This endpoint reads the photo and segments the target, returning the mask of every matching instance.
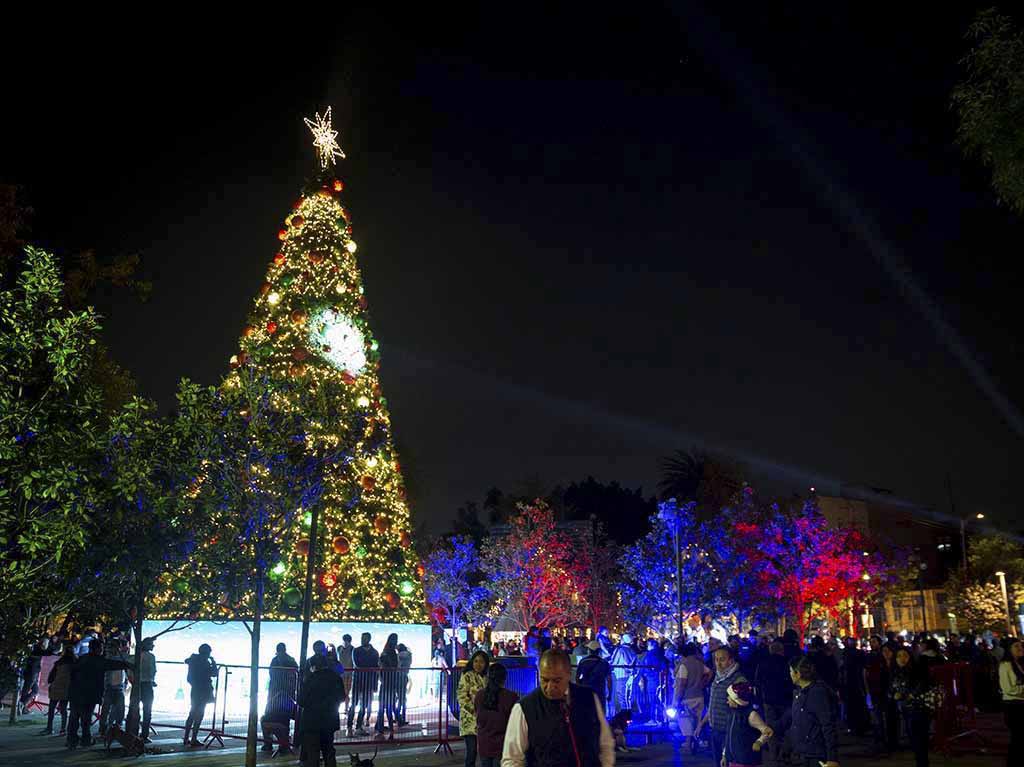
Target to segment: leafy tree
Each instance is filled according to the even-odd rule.
[[[565,488],[558,490],[557,504],[565,509],[567,520],[597,520],[610,539],[621,544],[632,543],[647,532],[642,525],[637,525],[638,520],[647,520],[657,509],[655,498],[644,498],[640,488],[630,489],[622,487],[618,482],[602,483],[589,476],[584,481],[572,483]]]
[[[89,534],[102,520],[98,517],[100,495],[96,480],[105,422],[102,393],[90,376],[100,323],[92,309],[70,310],[63,301],[63,285],[55,258],[44,251],[28,246],[13,285],[0,291],[0,572],[0,623],[3,627],[3,652],[15,656],[44,621],[66,610],[76,597],[65,588],[71,560],[83,551]]]
[[[166,615],[174,609],[167,602],[178,598],[174,594],[193,594],[199,605],[217,604],[222,618],[242,620],[251,637],[250,688],[246,765],[255,764],[258,720],[259,658],[261,623],[268,607],[266,599],[269,581],[287,575],[291,532],[302,524],[307,512],[321,502],[326,470],[335,471],[352,457],[339,445],[329,452],[322,444],[308,445],[304,387],[295,382],[273,381],[257,373],[253,365],[241,365],[234,377],[212,396],[212,438],[208,456],[189,492],[196,508],[206,517],[205,537],[197,542],[186,567],[175,576],[170,589],[155,599],[154,610]],[[293,586],[281,593],[282,608],[293,610],[312,597]],[[317,587],[329,592],[345,574],[324,570],[318,579]]]
[[[659,484],[662,499],[676,498],[683,502],[694,501],[701,516],[706,519],[732,503],[743,486],[740,476],[740,468],[726,457],[693,449],[689,451],[679,450],[661,461],[662,480]]]
[[[1012,604],[1024,602],[1024,548],[1014,539],[1001,535],[980,536],[973,540],[969,549],[967,572],[959,571],[953,573],[945,585],[947,596],[960,626],[977,631],[991,630],[1003,632],[1006,626],[1006,608],[996,572],[1004,572],[1007,582],[1008,595]]]
[[[473,617],[484,613],[490,596],[489,590],[482,582],[481,563],[476,543],[472,538],[452,536],[439,542],[428,554],[424,563],[424,586],[427,603],[439,619],[438,623],[447,622],[452,630],[453,644],[457,637],[458,628],[468,623]]]
[[[962,61],[966,78],[953,90],[952,103],[959,117],[958,140],[968,156],[978,157],[992,172],[992,186],[1000,199],[1018,214],[1024,214],[1024,32],[1017,28],[1012,19],[993,7],[978,14],[968,31],[968,36],[976,42]]]
[[[676,577],[676,539],[675,526],[678,525],[678,545],[681,556],[683,617],[696,612],[723,612],[725,607],[718,573],[711,555],[715,537],[712,526],[698,522],[696,502],[679,505],[672,499],[660,504],[658,512],[650,518],[651,531],[636,543],[625,548],[619,563],[621,578],[618,587],[621,599],[621,614],[627,626],[652,630],[663,635],[669,635],[677,624],[678,600]]]
[[[134,397],[113,418],[107,433],[103,473],[105,484],[105,526],[90,546],[84,571],[102,588],[102,604],[107,615],[119,616],[131,626],[137,648],[142,640],[142,629],[151,596],[159,590],[160,582],[179,569],[196,548],[196,539],[208,520],[189,495],[191,489],[204,464],[219,457],[210,450],[214,442],[213,391],[182,380],[177,396],[177,408],[171,417],[159,418],[154,403]],[[139,721],[140,690],[137,685],[132,688],[127,726],[129,732],[136,733]],[[142,655],[136,654],[137,677]]]
[[[876,593],[884,584],[888,575],[886,563],[857,530],[835,527],[826,521],[813,499],[806,502],[798,515],[778,513],[765,524],[735,522],[729,534],[737,543],[736,552],[757,576],[754,587],[764,605],[776,604],[779,615],[795,619],[801,639],[814,619],[837,619],[856,604]]]
[[[591,517],[591,531],[577,537],[571,572],[579,592],[585,599],[588,612],[588,621],[596,633],[601,625],[615,625],[619,615],[618,594],[614,586],[619,579],[619,560],[622,548],[609,539],[601,522]]]
[[[557,529],[554,512],[545,501],[538,499],[529,504],[520,503],[516,514],[509,519],[509,532],[505,535],[492,537],[484,544],[481,566],[495,599],[492,610],[492,617],[503,614],[525,630],[530,627],[567,626],[582,623],[587,617],[586,595],[573,575],[573,560],[575,553],[573,542],[567,534]]]
[[[467,537],[472,539],[478,546],[487,533],[487,528],[480,518],[480,509],[475,501],[467,501],[456,510],[456,517],[452,526],[452,535],[456,537]]]

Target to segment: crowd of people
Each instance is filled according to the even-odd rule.
[[[777,637],[752,631],[746,638],[733,634],[724,642],[713,636],[700,643],[687,637],[675,642],[649,639],[638,642],[627,633],[615,640],[602,628],[593,640],[570,636],[555,637],[532,628],[521,644],[468,641],[457,647],[439,644],[438,653],[469,660],[459,688],[460,725],[467,743],[466,767],[473,767],[478,754],[483,767],[490,767],[496,752],[495,711],[511,712],[510,698],[487,694],[487,701],[505,701],[495,709],[480,709],[485,688],[505,683],[501,659],[562,651],[569,660],[572,681],[593,694],[618,750],[628,750],[623,736],[634,721],[649,726],[669,721],[679,741],[692,751],[707,749],[730,765],[783,765],[796,758],[809,767],[836,767],[840,730],[870,739],[874,755],[883,756],[906,750],[912,753],[917,767],[929,765],[929,744],[946,689],[937,679],[937,667],[953,662],[967,664],[977,707],[1003,711],[1010,738],[1008,764],[1024,764],[1022,721],[1024,717],[1024,645],[1018,640],[995,641],[972,636],[950,636],[943,642],[931,635],[908,636],[892,633],[863,640],[814,637],[803,647],[794,630]]]
[[[343,725],[329,714],[332,706],[336,718],[343,703],[349,737],[368,735],[372,712],[376,711],[375,735],[393,739],[395,729],[407,725],[407,692],[412,653],[392,632],[380,652],[373,647],[371,634],[364,633],[357,647],[347,633],[336,647],[320,640],[313,643],[312,654],[301,669],[282,642],[270,662],[267,704],[260,720],[265,752],[292,753],[292,730],[301,747],[319,753],[327,751],[323,733],[330,724],[329,741]],[[126,692],[133,686],[138,686],[141,712],[139,736],[143,743],[150,742],[152,711],[157,670],[153,638],[144,638],[139,645],[138,680],[135,654],[129,654],[130,637],[117,629],[105,635],[92,630],[75,639],[67,635],[44,637],[34,644],[21,665],[3,661],[5,689],[0,690],[0,700],[9,692],[19,713],[44,705],[36,702],[44,657],[57,656],[47,672],[46,725],[40,735],[53,735],[55,719],[59,716],[59,734],[69,749],[93,745],[93,724],[98,723],[99,738],[105,738],[109,732],[126,729]],[[203,643],[185,660],[190,706],[184,725],[183,744],[187,747],[202,746],[199,735],[214,697],[219,668],[210,645]]]
[[[905,749],[913,753],[917,767],[927,767],[930,735],[945,691],[936,670],[948,662],[967,663],[978,708],[1003,711],[1010,736],[1009,764],[1024,764],[1024,643],[1011,639],[995,642],[971,636],[872,636],[868,640],[812,638],[804,647],[793,630],[778,637],[750,632],[747,637],[684,637],[676,641],[614,637],[604,627],[591,639],[531,628],[522,641],[484,642],[437,642],[433,665],[461,667],[456,693],[460,731],[466,742],[466,767],[517,767],[526,760],[539,765],[608,765],[608,754],[628,750],[625,735],[634,722],[649,726],[669,723],[679,742],[692,751],[705,748],[728,764],[777,766],[797,757],[808,767],[837,767],[840,729],[870,738],[879,757]],[[281,643],[270,663],[268,700],[261,721],[264,750],[291,753],[293,742],[332,765],[334,733],[394,739],[396,729],[406,725],[411,652],[392,632],[379,652],[366,632],[355,646],[347,633],[337,647],[318,640],[302,669]],[[126,688],[138,685],[142,710],[140,736],[149,736],[157,668],[152,637],[139,643],[137,667],[128,636],[115,630],[105,637],[91,631],[76,639],[57,636],[39,640],[23,662],[13,697],[17,707],[32,707],[46,655],[58,656],[49,666],[46,726],[40,734],[53,734],[56,717],[68,748],[91,745],[94,719],[101,735],[124,726]],[[184,745],[196,747],[219,668],[207,643],[185,660],[191,705],[184,727]],[[509,665],[537,667],[538,688],[521,698],[506,687]],[[593,712],[565,701],[594,698]],[[551,752],[541,760],[531,756],[542,742]]]

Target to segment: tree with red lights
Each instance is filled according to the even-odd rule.
[[[762,602],[776,605],[779,614],[794,619],[801,638],[814,620],[825,618],[836,619],[876,592],[887,571],[879,554],[870,550],[864,536],[857,530],[832,526],[822,515],[814,501],[807,501],[797,516],[778,511],[766,524],[736,522],[733,527],[733,539],[746,558],[746,567],[757,575],[750,587],[758,592]]]
[[[526,631],[531,626],[544,627],[580,624],[586,620],[588,611],[586,587],[574,577],[576,548],[571,537],[557,528],[553,512],[545,502],[538,499],[531,503],[517,505],[517,512],[508,521],[509,533],[489,540],[482,551],[481,564],[495,599],[492,615],[503,614]]]

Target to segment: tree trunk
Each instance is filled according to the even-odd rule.
[[[250,698],[245,759],[245,767],[256,767],[257,761],[258,726],[258,700],[259,682],[258,677],[261,622],[264,596],[264,584],[262,571],[258,571],[256,581],[255,607],[251,637],[250,680]]]
[[[132,677],[134,681],[131,686],[128,715],[126,721],[126,730],[129,735],[138,735],[144,739],[149,733],[139,733],[141,696],[141,687],[139,683],[141,672],[141,656],[142,628],[144,617],[144,607],[145,601],[141,586],[137,595],[135,620],[131,621],[135,648]]]

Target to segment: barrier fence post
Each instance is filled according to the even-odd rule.
[[[203,742],[204,749],[208,749],[212,746],[214,741],[218,742],[220,747],[224,747],[223,734],[224,736],[223,728],[217,728],[217,707],[219,699],[220,675],[220,667],[215,680],[212,720],[212,725],[210,730]],[[226,677],[228,672],[225,668],[225,688],[226,686]],[[226,707],[226,701],[227,695],[225,694],[224,698]]]
[[[448,682],[446,676],[448,672],[444,669],[438,669],[438,741],[434,754],[442,752],[452,755],[453,751],[450,745],[448,737],[448,707],[444,704],[448,686]]]

